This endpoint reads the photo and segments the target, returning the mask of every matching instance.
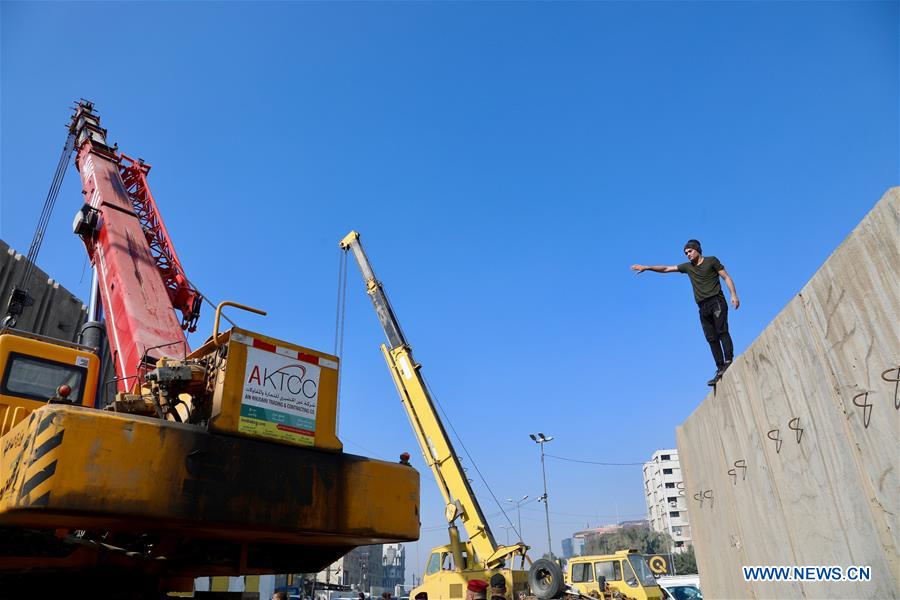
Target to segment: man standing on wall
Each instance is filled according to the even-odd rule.
[[[673,266],[658,266],[632,265],[631,269],[639,274],[647,270],[660,273],[680,272],[688,275],[691,281],[695,300],[699,308],[699,315],[704,334],[710,346],[717,368],[715,375],[707,382],[711,387],[718,382],[733,360],[733,344],[728,329],[728,310],[719,281],[720,276],[725,282],[730,292],[732,305],[738,310],[740,304],[733,281],[720,261],[714,256],[703,256],[699,240],[691,239],[685,245],[683,250],[689,261]]]

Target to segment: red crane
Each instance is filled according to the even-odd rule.
[[[36,256],[65,167],[74,151],[86,201],[72,224],[85,245],[96,272],[91,314],[78,344],[12,328],[28,301],[26,285],[19,286],[0,328],[0,598],[26,597],[36,589],[72,589],[99,598],[159,598],[163,590],[191,591],[196,576],[304,572],[316,572],[357,545],[416,540],[419,531],[418,474],[408,466],[345,454],[336,430],[339,357],[236,326],[219,332],[219,320],[226,305],[265,314],[229,300],[218,304],[211,339],[189,354],[184,331],[194,329],[203,299],[185,275],[146,181],[150,166],[111,147],[91,102],[80,101],[28,257]],[[119,392],[101,406],[91,406],[101,371],[99,351],[103,344],[95,308],[102,303]]]
[[[134,160],[110,146],[92,103],[83,100],[78,104],[69,132],[75,135],[76,164],[81,176],[86,203],[76,216],[73,228],[83,241],[98,276],[99,289],[108,326],[110,347],[118,377],[118,390],[133,389],[148,369],[154,368],[157,359],[167,355],[184,357],[189,350],[184,330],[194,331],[203,298],[186,277],[147,182],[150,166],[142,160]],[[175,310],[180,311],[181,321],[176,317]]]

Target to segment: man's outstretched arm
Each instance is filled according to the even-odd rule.
[[[631,266],[632,270],[636,271],[636,274],[639,274],[647,270],[660,273],[667,273],[678,272],[678,266],[654,266],[638,265],[636,264]]]
[[[737,295],[735,286],[733,281],[725,269],[722,269],[717,272],[724,280],[730,292],[731,296],[731,302],[735,309],[738,309],[740,305],[740,301]]]

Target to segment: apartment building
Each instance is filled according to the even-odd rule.
[[[383,544],[356,547],[315,576],[316,581],[336,586],[341,586],[357,592],[362,591],[367,594],[378,595],[384,590],[384,572],[385,566]]]
[[[399,588],[403,588],[405,584],[405,568],[406,554],[403,544],[379,544],[355,548],[320,572],[315,577],[317,584],[323,584],[328,589],[342,589],[357,592],[361,591],[374,597],[386,590],[397,596]]]
[[[684,489],[684,483],[676,449],[657,450],[643,467],[644,488],[650,526],[653,530],[668,533],[674,541],[672,552],[682,552],[692,545],[690,525],[688,514],[688,501]]]
[[[397,589],[405,587],[405,547],[401,544],[384,544],[382,557],[383,565],[383,586],[386,591],[390,591],[393,595],[398,595]]]
[[[585,541],[584,537],[576,537],[564,538],[561,542],[563,558],[568,559],[582,555]]]

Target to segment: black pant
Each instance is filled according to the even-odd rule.
[[[702,300],[698,303],[700,319],[704,334],[709,344],[717,367],[722,368],[725,362],[733,361],[733,343],[728,330],[727,317],[728,313],[727,302],[722,294],[715,296]]]

